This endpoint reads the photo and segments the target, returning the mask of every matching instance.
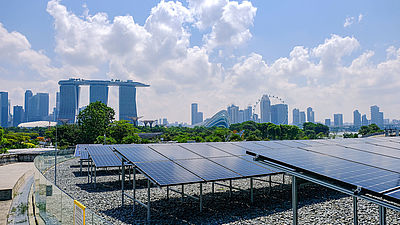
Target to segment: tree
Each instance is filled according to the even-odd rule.
[[[370,134],[379,133],[377,132],[381,132],[384,130],[382,130],[375,124],[371,124],[367,126],[363,126],[359,129],[358,133],[364,136]]]
[[[130,121],[123,120],[119,121],[113,121],[107,129],[107,136],[114,138],[117,143],[122,143],[124,138],[128,136],[133,136],[133,134],[139,132],[139,130],[133,126],[134,125],[128,122]]]
[[[96,101],[98,102],[91,103],[83,110],[79,114],[77,118],[77,123],[81,131],[81,142],[87,144],[91,144],[95,142],[98,136],[104,135],[108,126],[114,119],[115,112],[112,108],[108,107],[103,103]]]
[[[142,140],[138,135],[139,134],[132,134],[134,135],[129,135],[123,138],[122,143],[125,144],[130,144],[134,143],[136,144],[140,144]]]

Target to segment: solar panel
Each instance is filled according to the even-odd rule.
[[[387,194],[385,195],[398,199],[400,199],[400,189],[395,191],[394,191]]]
[[[209,145],[219,149],[233,155],[246,155],[246,149],[229,143],[215,142],[217,143],[206,143]]]
[[[320,153],[355,162],[360,163],[367,165],[373,165],[377,167],[391,171],[400,173],[400,160],[392,157],[382,155],[378,155],[370,152],[360,151],[354,149],[348,148],[341,146],[321,146],[317,147],[308,147],[304,149]]]
[[[283,140],[281,141],[275,141],[280,143],[278,144],[280,144],[294,148],[297,147],[302,147],[311,146],[305,143],[297,142],[293,140]]]
[[[376,145],[388,147],[395,149],[399,151],[400,149],[400,143],[394,142],[378,142],[380,143],[375,143]]]
[[[169,160],[159,153],[149,148],[148,146],[144,145],[138,145],[124,146],[118,145],[116,146],[112,146],[112,148],[116,150],[118,152],[123,155],[130,161],[133,163],[139,162],[158,161],[165,160]]]
[[[368,144],[352,144],[344,145],[347,147],[357,149],[363,151],[379,154],[391,157],[400,159],[400,151],[391,148],[366,143]]]
[[[302,143],[307,145],[310,146],[316,146],[327,145],[327,142],[323,140],[319,141],[320,140],[295,140],[294,142]]]
[[[185,159],[189,159],[202,158],[202,157],[186,149],[181,147],[176,144],[161,144],[159,145],[150,145],[149,147],[163,155],[168,158],[174,160]]]
[[[110,148],[109,146],[104,146],[98,145],[100,146],[91,146],[87,147],[87,150],[96,167],[100,168],[101,167],[112,167],[121,166],[121,162],[118,158]]]
[[[86,149],[82,150],[84,149],[80,150],[80,159],[83,160],[88,160],[89,158],[89,156],[87,150]]]
[[[259,141],[254,143],[256,143],[256,144],[264,146],[272,149],[287,148],[289,147],[286,145],[281,144],[281,142],[275,141]]]
[[[207,159],[192,159],[188,160],[179,160],[173,161],[180,165],[189,170],[203,179],[207,181],[212,181],[230,179],[242,177],[240,175],[230,170],[211,161]]]
[[[181,144],[179,145],[186,149],[187,149],[201,156],[206,158],[215,157],[226,157],[231,156],[231,155],[214,147],[211,146],[204,143],[199,143],[197,144]]]
[[[307,171],[357,186],[361,186],[370,191],[379,192],[385,191],[397,186],[399,181],[399,173],[388,171],[377,167],[369,166],[346,160],[337,158],[319,153],[295,148],[287,148],[285,149],[257,150],[248,151],[248,153],[255,155],[261,155],[274,162],[282,164],[285,166]]]
[[[90,146],[102,146],[102,144],[77,144],[75,150],[74,155],[75,157],[79,157],[81,155],[81,151],[85,149]]]
[[[181,184],[195,183],[204,181],[204,180],[185,169],[173,162],[169,160],[165,161],[159,161],[139,163],[135,164],[140,170],[156,183],[161,186]]]
[[[257,144],[257,142],[249,142],[245,141],[247,142],[232,142],[233,145],[236,145],[246,149],[264,149],[267,147]]]
[[[233,157],[215,158],[211,158],[212,161],[217,163],[238,173],[245,177],[256,176],[274,173],[273,169],[268,169],[264,167],[262,167],[252,162],[246,160],[242,158],[235,156],[231,156]]]

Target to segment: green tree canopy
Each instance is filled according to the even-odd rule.
[[[77,118],[77,123],[81,131],[81,139],[82,143],[91,144],[95,142],[98,136],[104,135],[108,126],[114,119],[115,114],[114,110],[103,103],[96,101],[98,102],[91,103],[83,110],[79,114]]]

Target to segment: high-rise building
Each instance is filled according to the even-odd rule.
[[[308,107],[307,110],[307,122],[310,122],[315,123],[315,117],[314,113],[315,114],[312,108],[310,107]]]
[[[239,121],[239,107],[232,104],[230,107],[229,105],[227,109],[228,113],[228,116],[231,124],[238,123]]]
[[[353,113],[353,125],[356,127],[361,127],[361,115],[359,111],[357,110],[356,109]]]
[[[192,103],[191,106],[191,124],[193,125],[197,123],[198,111],[198,104],[196,103]]]
[[[343,114],[334,114],[334,125],[335,127],[339,127],[343,126]]]
[[[162,123],[164,125],[168,125],[168,121],[167,118],[163,118]]]
[[[47,93],[38,93],[29,98],[28,103],[28,109],[27,118],[28,118],[27,122],[47,120],[47,119],[49,112],[49,94]]]
[[[24,103],[24,111],[25,109],[24,117],[24,121],[27,122],[29,121],[29,102],[30,98],[34,95],[33,94],[31,90],[26,90],[25,94]]]
[[[60,107],[60,92],[56,92],[56,103],[54,113],[54,121],[57,122],[58,120],[59,111]]]
[[[260,102],[260,109],[261,119],[261,123],[266,123],[271,122],[271,102],[268,96],[269,95],[263,95]]]
[[[238,115],[238,121],[239,123],[243,123],[245,121],[244,118],[244,110],[239,110]]]
[[[373,124],[373,123],[377,125],[381,128],[383,128],[384,123],[383,122],[383,112],[381,112],[379,111],[379,107],[375,105],[370,107],[371,113],[371,124]]]
[[[293,108],[293,125],[299,125],[300,123],[300,113],[299,109],[295,108],[294,110]]]
[[[100,84],[91,84],[90,87],[90,103],[94,102],[99,101],[107,105],[108,103],[108,93],[109,89],[107,85],[102,83]]]
[[[249,106],[245,109],[244,110],[244,121],[251,121],[252,119],[252,108],[253,107]]]
[[[92,102],[98,100],[105,103],[107,102],[108,92],[108,86],[119,86],[119,120],[131,120],[137,116],[136,99],[136,87],[148,87],[150,86],[138,82],[134,82],[131,80],[126,81],[116,80],[107,81],[105,80],[92,80],[76,79],[70,78],[72,79],[59,81],[60,89],[60,103],[58,119],[67,119],[69,123],[75,123],[75,118],[78,112],[79,105],[80,85],[87,85],[92,86],[90,100]]]
[[[23,122],[24,116],[24,111],[22,106],[19,106],[17,105],[13,107],[13,126],[16,127],[21,123]]]
[[[197,122],[199,123],[203,122],[203,112],[197,112]]]
[[[0,92],[0,126],[3,127],[8,127],[9,109],[8,92]]]
[[[302,127],[303,125],[306,121],[306,115],[304,111],[300,111],[300,117],[299,122]]]
[[[363,116],[362,114],[362,120],[361,125],[364,126],[368,126],[369,124],[369,122],[365,113]]]
[[[285,104],[277,104],[271,106],[271,122],[278,125],[281,124],[288,124],[288,106]]]
[[[325,125],[327,126],[331,126],[331,119],[325,119]]]

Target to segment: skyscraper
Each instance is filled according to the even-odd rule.
[[[3,127],[8,127],[8,123],[9,111],[8,92],[0,92],[0,126]]]
[[[243,123],[245,121],[244,118],[244,110],[239,110],[238,115],[238,121],[239,123]]]
[[[299,120],[301,127],[306,121],[306,115],[304,111],[300,111],[300,120]]]
[[[293,125],[299,125],[300,123],[300,113],[299,109],[295,108],[294,110],[293,108]]]
[[[310,122],[315,123],[315,117],[313,109],[310,107],[308,107],[307,110],[307,122]]]
[[[331,119],[325,119],[325,125],[327,126],[331,126]]]
[[[198,108],[198,104],[196,103],[192,103],[191,106],[191,125],[193,125],[197,123],[197,118]]]
[[[197,122],[199,123],[203,122],[203,112],[197,112]]]
[[[31,90],[26,90],[25,94],[24,103],[24,111],[25,109],[24,117],[24,121],[27,122],[29,121],[29,102],[30,98],[34,95],[33,94]]]
[[[370,107],[371,113],[371,124],[373,123],[377,125],[381,128],[383,128],[384,123],[383,122],[383,112],[381,112],[379,111],[379,107],[375,105]]]
[[[263,95],[260,102],[260,107],[261,119],[261,123],[264,123],[271,122],[271,103],[269,98],[268,95]]]
[[[362,126],[368,126],[369,124],[369,122],[365,113],[363,116],[362,114]]]
[[[29,98],[28,103],[28,118],[27,122],[34,121],[38,121],[47,120],[47,117],[49,113],[49,94],[47,93],[38,93]]]
[[[359,111],[357,110],[356,109],[353,113],[353,125],[356,127],[361,127],[361,115]]]
[[[108,84],[91,84],[90,87],[90,103],[94,102],[99,101],[107,105],[108,103],[108,91],[109,89],[107,85]]]
[[[238,123],[239,121],[239,107],[232,104],[230,107],[229,105],[227,109],[229,118],[231,124]]]
[[[343,114],[334,114],[334,125],[335,127],[339,127],[343,126]]]
[[[244,121],[248,121],[252,120],[252,108],[253,107],[249,106],[245,109],[244,110]]]
[[[24,113],[23,108],[24,107],[20,106],[17,105],[13,107],[13,126],[16,127],[21,123],[22,123],[24,118]]]
[[[271,122],[278,125],[281,124],[288,124],[288,106],[285,104],[277,104],[271,106]]]
[[[120,86],[119,89],[119,120],[131,120],[130,117],[137,117],[136,96],[136,88],[133,86]]]

